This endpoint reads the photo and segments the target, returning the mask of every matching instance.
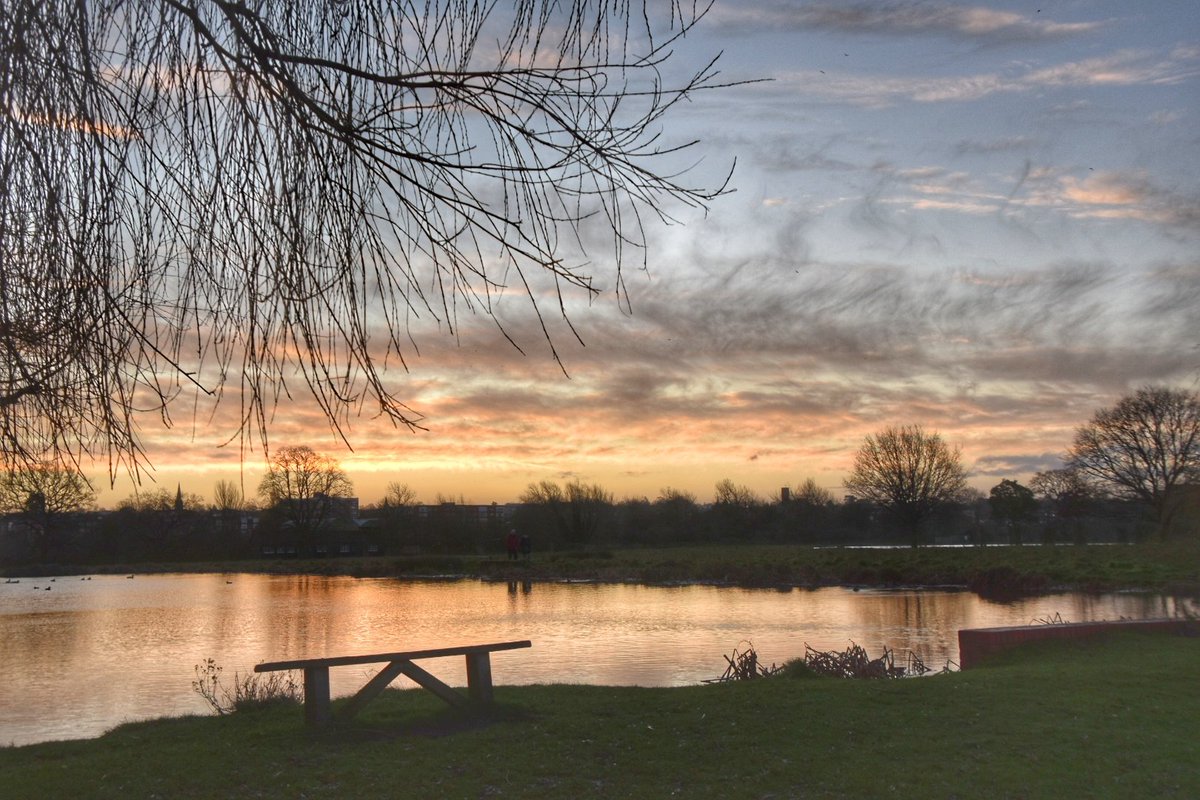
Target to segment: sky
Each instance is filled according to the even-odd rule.
[[[711,501],[715,482],[728,478],[768,499],[811,478],[838,496],[862,438],[888,426],[918,424],[959,447],[973,487],[981,489],[1058,466],[1077,426],[1130,390],[1149,384],[1200,389],[1200,9],[1193,0],[1134,3],[1073,0],[1026,2],[788,2],[784,0],[721,0],[675,53],[678,68],[696,67],[719,51],[722,80],[755,82],[699,94],[663,124],[668,140],[699,139],[689,180],[712,185],[737,161],[728,193],[701,210],[673,209],[680,224],[650,225],[647,270],[625,273],[631,308],[619,304],[605,263],[594,264],[601,296],[568,307],[582,343],[556,328],[559,367],[522,304],[506,302],[498,312],[525,349],[515,350],[485,317],[461,319],[457,336],[428,332],[407,372],[388,373],[391,387],[424,418],[422,431],[399,430],[367,416],[350,419],[349,447],[301,400],[279,407],[270,427],[271,446],[303,444],[340,459],[363,504],[377,502],[390,481],[409,485],[422,502],[511,503],[533,482],[578,480],[603,485],[617,499],[655,496],[669,486]],[[141,486],[210,495],[217,480],[240,480],[252,496],[262,473],[263,456],[225,443],[235,431],[216,416],[141,428],[153,474]],[[133,493],[129,479],[96,476],[101,506]]]

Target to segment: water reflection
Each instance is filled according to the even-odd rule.
[[[952,591],[750,590],[703,587],[455,582],[412,582],[312,576],[194,575],[182,576],[95,577],[93,581],[59,580],[45,592],[46,581],[0,585],[0,744],[95,735],[124,720],[209,711],[190,688],[194,666],[211,657],[223,667],[227,679],[261,661],[426,648],[489,641],[532,639],[533,649],[496,655],[492,668],[498,684],[559,682],[654,686],[692,684],[722,673],[725,654],[750,641],[764,660],[778,663],[803,655],[806,643],[818,649],[843,649],[853,640],[874,654],[886,646],[902,656],[910,649],[935,668],[957,658],[957,629],[1023,623],[1057,614],[1070,621],[1171,616],[1176,602],[1165,597],[1066,594],[1007,603],[988,602],[968,593]],[[362,684],[371,667],[347,667],[331,674],[335,694],[347,694]],[[463,684],[461,658],[430,662],[429,670],[455,685]]]

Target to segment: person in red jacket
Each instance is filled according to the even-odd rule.
[[[510,530],[506,537],[505,542],[507,553],[508,560],[517,560],[520,540],[515,528]]]

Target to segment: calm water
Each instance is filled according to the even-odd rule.
[[[779,663],[803,655],[806,643],[818,649],[843,649],[853,640],[876,656],[887,645],[902,659],[910,649],[936,668],[957,657],[957,629],[1027,623],[1058,614],[1067,621],[1170,616],[1176,611],[1173,599],[1131,594],[1090,595],[1062,594],[1002,604],[985,601],[968,592],[824,589],[783,591],[698,587],[663,588],[628,585],[544,584],[525,586],[466,581],[440,582],[238,574],[30,579],[0,587],[0,745],[95,736],[124,721],[209,712],[191,689],[196,664],[213,657],[229,678],[267,660],[392,651],[527,638],[534,648],[493,655],[493,673],[497,684],[558,683],[658,686],[692,684],[721,674],[725,655],[751,641],[763,661]],[[371,674],[370,666],[332,670],[334,694],[349,694]],[[430,670],[457,685],[465,683],[461,658],[427,662]]]

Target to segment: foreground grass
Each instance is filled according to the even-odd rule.
[[[77,574],[87,572],[242,572],[341,575],[408,578],[451,575],[496,580],[574,580],[657,584],[698,582],[750,586],[964,586],[986,595],[1034,594],[1060,590],[1103,591],[1126,589],[1200,595],[1200,541],[1172,541],[1123,546],[1091,546],[883,549],[821,548],[781,545],[721,545],[555,552],[537,552],[529,562],[511,562],[499,557],[422,555],[314,560],[272,560],[89,567],[43,566],[35,574]]]
[[[317,735],[302,729],[298,707],[276,707],[222,717],[167,720],[125,726],[97,740],[0,749],[4,797],[149,798],[447,797],[679,797],[1188,798],[1200,797],[1200,760],[1196,746],[1200,696],[1194,684],[1200,639],[1126,634],[1101,642],[1043,645],[965,673],[902,681],[868,682],[786,678],[670,689],[609,688],[578,686],[500,687],[496,712],[479,720],[444,710],[436,699],[422,691],[387,693],[351,725]]]

